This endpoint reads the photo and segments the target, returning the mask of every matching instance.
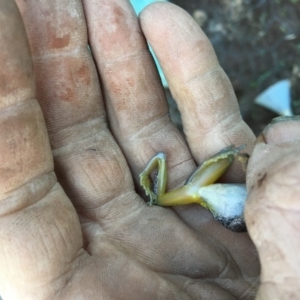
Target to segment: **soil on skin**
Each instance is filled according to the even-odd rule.
[[[172,2],[180,6],[192,15],[210,39],[215,49],[221,65],[230,78],[238,99],[243,117],[256,134],[260,133],[263,129],[277,114],[254,104],[255,97],[269,86],[282,79],[291,79],[292,85],[291,94],[293,98],[292,107],[295,114],[300,114],[300,0],[172,0]],[[180,127],[180,120],[173,103],[171,107],[172,120]]]

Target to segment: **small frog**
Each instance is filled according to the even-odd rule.
[[[183,186],[172,191],[166,192],[167,177],[166,156],[164,152],[158,152],[149,162],[144,170],[140,175],[140,183],[146,193],[150,198],[148,205],[170,206],[183,205],[193,203],[197,203],[211,211],[215,219],[217,220],[227,228],[233,231],[245,231],[244,213],[244,206],[247,195],[245,184],[227,184],[215,183],[224,173],[232,163],[236,157],[246,166],[249,155],[240,152],[246,146],[236,147],[232,144],[204,161],[189,177]],[[154,170],[157,170],[153,186],[150,176]]]

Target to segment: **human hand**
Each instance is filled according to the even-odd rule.
[[[35,86],[29,53],[21,20],[11,0],[0,0],[0,28],[2,68],[0,72],[1,126],[0,146],[1,158],[0,292],[4,299],[78,299],[192,299],[205,298],[210,299],[253,298],[258,284],[259,266],[255,248],[247,233],[232,233],[216,222],[208,211],[198,206],[189,206],[175,209],[149,208],[135,191],[134,184],[149,158],[158,151],[164,150],[168,155],[170,189],[182,183],[200,161],[231,143],[252,145],[254,136],[241,119],[235,97],[227,77],[219,66],[211,45],[203,33],[186,13],[171,4],[157,4],[149,8],[141,16],[142,33],[133,12],[127,2],[114,0],[88,1],[16,1],[22,14],[30,44],[36,79],[37,102],[35,98]],[[143,33],[152,45],[160,60],[182,114],[188,145],[170,122],[162,88],[144,39]],[[237,167],[228,175],[229,180],[243,180],[243,173]],[[87,49],[87,28],[94,61]],[[46,123],[46,127],[38,104],[40,103]]]
[[[246,205],[245,216],[248,230],[258,250],[262,268],[260,285],[256,299],[300,299],[300,277],[299,270],[300,262],[298,252],[300,247],[299,230],[300,223],[299,212],[300,205],[299,200],[300,187],[299,183],[300,177],[300,116],[280,117],[273,120],[258,138],[248,166],[247,183],[249,195]]]

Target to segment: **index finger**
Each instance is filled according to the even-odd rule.
[[[254,134],[242,119],[234,92],[230,82],[224,71],[220,66],[210,41],[196,23],[185,11],[170,3],[156,3],[146,8],[140,16],[141,26],[146,37],[153,48],[158,58],[166,76],[171,92],[177,103],[182,116],[184,129],[192,154],[198,163],[223,148],[231,144],[238,146],[244,144],[248,146],[247,150],[251,151],[254,140]]]

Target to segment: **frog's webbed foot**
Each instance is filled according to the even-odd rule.
[[[144,170],[140,175],[140,185],[144,188],[146,195],[150,196],[150,200],[148,203],[149,206],[155,205],[158,203],[159,197],[165,193],[167,179],[166,162],[166,156],[164,152],[159,152],[149,161]],[[152,172],[156,172],[154,179],[154,185],[152,185],[151,176]]]

